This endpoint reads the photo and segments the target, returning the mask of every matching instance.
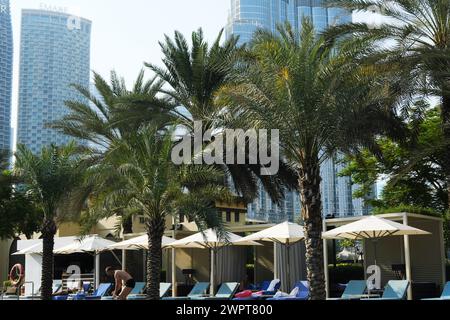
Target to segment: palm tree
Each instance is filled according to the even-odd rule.
[[[305,227],[307,277],[311,287],[311,300],[325,299],[322,229],[322,208],[320,186],[321,181],[320,166],[324,159],[338,150],[348,152],[364,146],[376,151],[375,133],[401,135],[403,127],[399,119],[393,111],[389,93],[393,90],[395,83],[385,82],[380,79],[370,78],[353,63],[352,53],[356,45],[329,46],[323,37],[317,36],[311,22],[306,18],[302,24],[300,35],[295,33],[290,25],[279,26],[276,34],[259,30],[255,35],[249,52],[241,63],[235,82],[223,87],[219,98],[221,104],[227,107],[242,127],[264,129],[278,129],[280,137],[281,158],[285,158],[299,176],[297,190],[301,193],[302,217]]]
[[[220,226],[214,206],[216,199],[227,199],[227,190],[219,185],[212,187],[212,182],[217,182],[218,173],[213,168],[185,167],[176,168],[169,158],[172,144],[171,137],[166,131],[178,120],[174,107],[167,98],[157,96],[162,87],[162,82],[154,78],[144,82],[144,72],[141,71],[132,91],[127,89],[123,81],[113,72],[110,85],[99,74],[94,74],[95,84],[99,97],[92,94],[89,90],[76,86],[79,91],[90,101],[92,105],[71,101],[66,103],[71,112],[61,120],[50,125],[52,127],[74,137],[89,141],[91,145],[91,156],[85,184],[90,191],[90,206],[82,220],[86,222],[85,231],[102,218],[117,215],[124,217],[139,213],[146,217],[146,224],[150,242],[147,267],[148,292],[151,299],[158,299],[161,262],[161,242],[167,214],[174,214],[183,207],[191,221],[196,221],[200,229],[208,227]],[[189,193],[183,193],[179,191],[188,189]],[[123,227],[124,234],[128,231]]]
[[[105,153],[110,147],[111,143],[119,139],[126,139],[128,135],[132,134],[140,128],[142,124],[146,124],[150,122],[157,123],[163,128],[171,118],[170,112],[171,108],[168,100],[157,96],[162,87],[162,82],[155,78],[144,80],[144,71],[140,72],[131,90],[126,87],[124,79],[119,77],[113,70],[109,84],[100,74],[94,73],[94,81],[95,91],[77,85],[73,86],[88,102],[72,101],[66,101],[70,113],[59,120],[49,124],[50,127],[74,138],[82,140],[88,143],[90,149],[92,170],[103,169],[103,174],[110,176],[107,180],[103,179],[103,186],[94,181],[91,185],[91,199],[100,198],[122,182],[115,169],[102,166],[96,169],[94,165],[102,163]],[[122,208],[117,208],[115,214],[121,217],[123,233],[132,233],[131,215],[127,214]],[[84,226],[87,231],[101,216],[96,214],[89,219],[83,219],[90,222]]]
[[[113,166],[122,178],[123,183],[121,187],[108,193],[100,205],[108,210],[119,204],[125,207],[138,210],[143,214],[149,241],[147,265],[147,294],[151,300],[159,300],[159,287],[162,258],[162,238],[166,225],[166,218],[170,215],[176,215],[182,212],[192,221],[196,222],[200,229],[213,226],[220,227],[220,223],[214,203],[219,200],[230,200],[231,196],[223,184],[223,175],[211,166],[175,166],[171,159],[171,155],[173,144],[173,132],[160,129],[154,126],[142,127],[139,132],[128,135],[128,139],[120,139],[114,140],[105,155],[105,164]],[[100,182],[106,176],[100,174],[91,178]]]
[[[43,220],[40,229],[43,241],[41,291],[43,300],[51,300],[53,276],[53,258],[54,238],[59,223],[75,218],[80,211],[85,199],[76,191],[83,179],[83,167],[80,161],[79,150],[76,144],[72,142],[65,146],[58,147],[54,145],[44,147],[39,155],[34,155],[25,145],[19,145],[17,150],[14,171],[23,183],[26,190],[31,196],[35,204],[43,214]]]
[[[39,230],[39,225],[42,220],[42,216],[26,193],[16,186],[20,185],[20,180],[14,175],[10,169],[11,152],[8,150],[0,150],[0,239],[13,239],[20,235],[24,235],[27,239],[31,239],[33,234]]]
[[[221,43],[223,31],[221,31],[211,46],[205,41],[202,29],[192,33],[190,46],[184,36],[180,32],[176,31],[173,39],[166,35],[165,41],[160,43],[163,54],[164,69],[151,63],[145,63],[155,74],[170,87],[166,90],[162,90],[179,108],[175,110],[179,123],[186,129],[188,134],[193,137],[195,121],[202,121],[202,131],[224,128],[224,122],[220,120],[223,114],[223,108],[215,103],[216,95],[221,87],[230,81],[236,66],[237,57],[242,50],[237,44],[238,39],[232,37]],[[231,178],[232,184],[238,193],[243,196],[245,200],[250,201],[257,197],[258,187],[258,181],[260,181],[273,200],[277,202],[283,198],[285,188],[290,189],[295,188],[296,182],[296,174],[282,161],[279,176],[265,176],[260,174],[261,167],[257,165],[224,165],[219,168]]]
[[[365,39],[371,50],[360,62],[365,65],[374,68],[375,72],[387,74],[385,76],[398,77],[398,73],[403,73],[411,87],[415,89],[415,96],[428,97],[433,96],[441,98],[441,105],[440,109],[443,133],[447,144],[439,146],[447,156],[443,167],[445,171],[449,206],[450,204],[450,142],[450,89],[450,4],[448,0],[397,0],[387,1],[365,0],[330,0],[330,4],[339,5],[348,9],[363,12],[378,12],[382,17],[384,22],[376,26],[371,26],[364,23],[353,23],[335,27],[326,32],[327,38],[334,38],[346,35],[354,35],[361,39]],[[386,44],[381,47],[380,43]]]

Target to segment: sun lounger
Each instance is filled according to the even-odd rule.
[[[289,294],[277,293],[273,298],[269,298],[266,300],[308,300],[310,295],[309,288],[309,283],[306,281],[302,281],[297,283],[296,283],[291,293]]]
[[[128,296],[127,299],[130,300],[145,300],[147,297],[147,295],[143,294],[146,284],[145,282],[136,282],[135,286]]]
[[[238,301],[253,300],[266,299],[272,297],[277,293],[281,286],[281,280],[277,279],[275,279],[271,281],[264,281],[262,284],[262,290],[261,290],[246,297],[237,297],[233,299]]]
[[[190,299],[195,300],[231,300],[238,289],[240,285],[240,283],[223,283],[220,287],[218,291],[215,296],[206,295],[193,297]]]
[[[170,290],[172,285],[171,283],[160,283],[160,298],[162,298],[166,296]],[[148,298],[149,297],[145,294],[142,294],[142,290],[141,289],[141,293],[137,294],[130,295],[126,298],[129,300],[147,300]],[[144,287],[142,289],[144,289],[145,285],[144,283]]]
[[[28,300],[40,300],[42,299],[41,294],[41,288],[39,288],[39,289],[34,295],[20,296],[19,299],[27,301]],[[62,280],[53,280],[52,293],[55,294],[62,288]]]
[[[407,290],[409,286],[409,281],[403,280],[392,280],[387,283],[384,292],[381,298],[376,298],[360,299],[363,300],[403,300],[405,299],[407,294]]]
[[[188,295],[189,296],[183,297],[166,297],[162,299],[164,300],[188,300],[194,298],[198,296],[202,296],[206,294],[209,288],[210,284],[206,282],[200,282],[196,284]]]
[[[326,300],[352,300],[361,299],[366,291],[367,287],[367,282],[364,280],[351,280],[347,285],[341,297],[339,298],[330,298]]]
[[[447,282],[441,295],[441,297],[437,298],[425,299],[421,299],[424,300],[431,301],[446,300],[450,300],[450,282]]]
[[[92,296],[86,296],[85,299],[88,300],[100,300],[108,294],[112,286],[112,284],[110,283],[103,283],[101,284],[100,284],[98,288],[97,288]]]

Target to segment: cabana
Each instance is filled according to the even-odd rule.
[[[115,244],[115,242],[102,238],[97,235],[93,235],[85,238],[80,239],[76,239],[71,243],[63,247],[54,250],[54,254],[65,254],[63,255],[78,253],[86,253],[93,254],[95,258],[95,288],[98,288],[100,281],[100,253],[103,251],[108,250],[109,247]],[[119,263],[120,263],[119,259],[115,256]]]
[[[230,246],[259,246],[257,242],[252,241],[238,242],[243,238],[230,232],[219,233],[213,229],[209,229],[171,243],[162,247],[167,248],[178,249],[176,248],[209,249],[211,258],[210,261],[210,291],[211,295],[215,294],[216,277],[214,272],[216,267],[217,253],[221,250]],[[174,277],[172,281],[174,285],[176,280]]]
[[[291,273],[291,266],[298,266],[303,260],[300,255],[296,255],[293,260],[291,257],[291,249],[294,249],[297,244],[305,239],[304,231],[304,227],[295,223],[285,222],[269,228],[268,228],[256,233],[252,234],[237,241],[236,243],[250,241],[261,241],[274,243],[274,277],[281,280],[283,289],[287,291],[291,290],[291,284],[299,280],[292,280]],[[282,266],[283,272],[277,272],[277,266]],[[276,250],[276,246],[280,246],[280,251]],[[279,259],[285,262],[285,264],[279,263]],[[285,251],[285,255],[283,255],[283,251]]]
[[[27,282],[24,286],[25,286],[25,296],[31,296],[37,292],[40,287],[41,280],[42,262],[42,239],[36,239],[32,240],[19,240],[17,243],[17,252],[12,255],[25,255],[25,278]],[[77,237],[62,237],[60,238],[56,237],[54,241],[54,249],[58,249],[67,245],[75,241]]]
[[[379,215],[379,217],[429,232],[431,234],[426,236],[413,237],[409,235],[382,238],[377,241],[376,247],[369,241],[363,241],[364,266],[364,270],[367,270],[368,266],[375,264],[375,256],[376,258],[376,264],[381,268],[381,283],[382,287],[386,285],[389,280],[398,280],[404,278],[411,281],[411,289],[408,293],[408,299],[419,299],[423,297],[420,292],[421,288],[428,286],[436,285],[442,289],[445,282],[445,264],[446,262],[443,229],[443,220],[437,217],[408,213],[391,213]],[[350,218],[340,218],[324,220],[324,230],[327,231],[355,222],[365,217],[352,217]],[[329,257],[329,253],[331,241],[324,239],[324,254],[325,274],[327,285],[327,294],[328,298],[330,294],[330,281],[328,273]]]
[[[76,253],[87,253],[94,254],[95,258],[95,277],[96,287],[98,287],[100,275],[100,253],[116,242],[104,239],[96,235],[92,235],[81,239],[78,237],[55,237],[54,242],[54,249],[53,251],[55,255],[64,255]],[[17,249],[19,250],[13,255],[25,255],[25,277],[26,281],[25,288],[25,295],[32,296],[40,287],[41,282],[42,260],[42,239],[38,239],[34,240],[24,240],[18,241]]]

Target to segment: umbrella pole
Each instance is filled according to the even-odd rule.
[[[121,263],[123,272],[124,271],[126,270],[126,250],[124,249],[122,249],[122,256]]]
[[[274,279],[278,279],[279,278],[278,269],[278,264],[277,249],[277,245],[275,241],[274,243],[274,252],[273,250],[274,254]]]
[[[95,288],[97,289],[99,287],[100,281],[100,255],[98,252],[95,256]]]
[[[172,266],[171,270],[172,272],[172,297],[176,297],[177,293],[176,270],[175,259],[176,255],[175,248],[172,248],[171,251],[172,257],[171,262]]]
[[[375,239],[374,241],[373,239],[374,253],[374,263],[376,267],[377,265],[377,239]]]
[[[215,293],[215,276],[214,272],[215,262],[215,251],[212,247],[211,250],[211,266],[210,283],[211,281],[210,288],[210,294],[212,297]]]
[[[290,276],[291,272],[290,267],[290,245],[288,241],[286,248],[287,247],[287,266],[287,281],[286,288],[288,289],[288,293],[291,289],[290,284],[291,284],[291,280]]]
[[[373,246],[374,250],[374,264],[377,268],[378,267],[377,264],[377,240],[379,239],[374,238],[376,239],[372,239]],[[369,293],[370,295],[370,291],[369,289]],[[378,289],[380,288],[375,288]]]

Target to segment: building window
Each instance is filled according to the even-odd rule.
[[[239,212],[235,212],[234,215],[235,216],[234,219],[236,223],[240,222],[240,213]]]
[[[180,214],[179,217],[179,222],[182,223],[185,221],[185,215],[184,214]]]
[[[145,217],[141,216],[139,218],[139,223],[141,224],[145,224]]]
[[[232,212],[228,211],[226,213],[226,222],[231,222],[231,213]]]

